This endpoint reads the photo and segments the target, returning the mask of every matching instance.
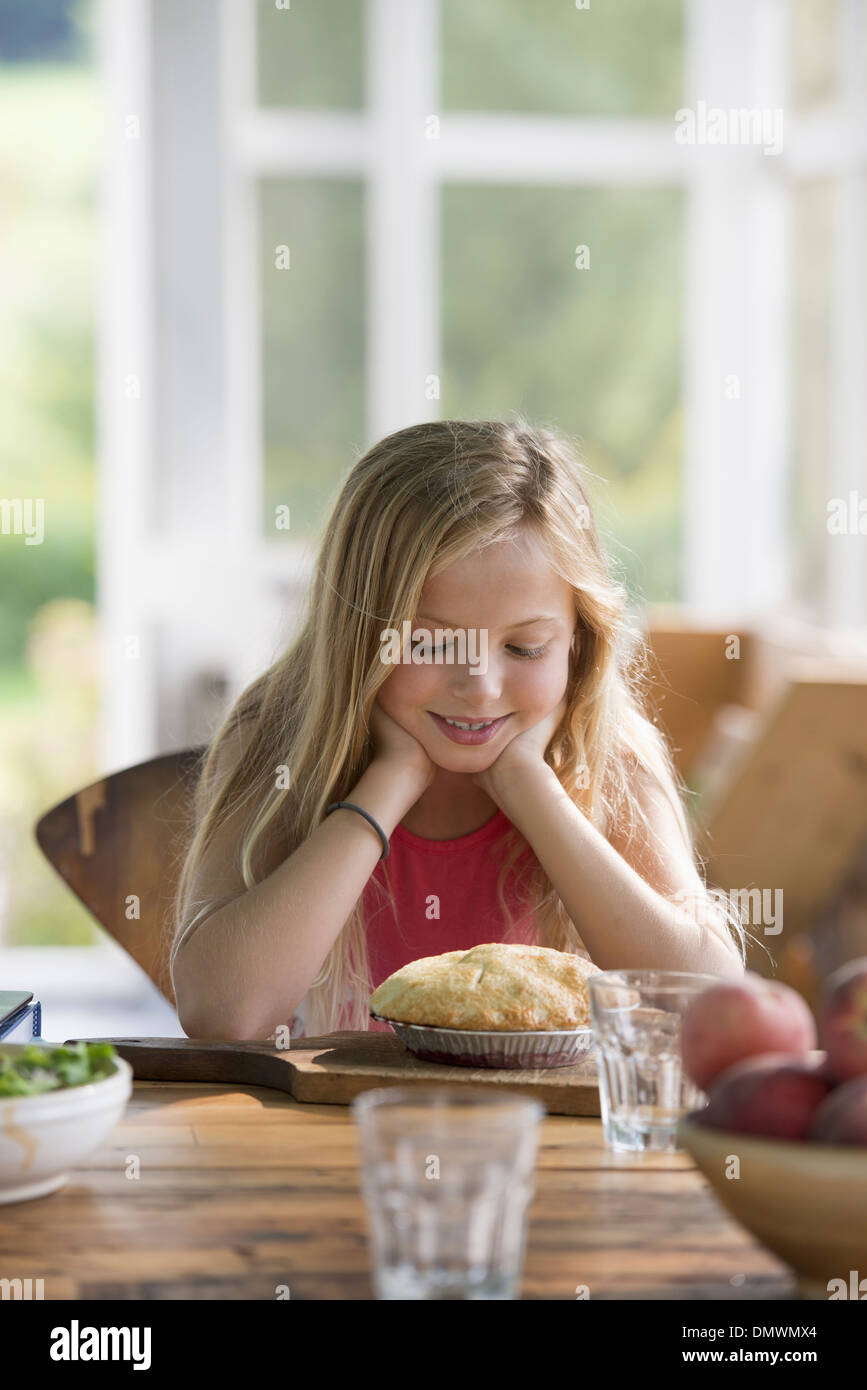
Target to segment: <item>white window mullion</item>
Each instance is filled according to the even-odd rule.
[[[683,148],[675,142],[672,121],[647,119],[598,119],[584,116],[554,117],[531,114],[438,112],[417,99],[413,104],[424,123],[428,115],[440,116],[438,134],[426,139],[423,125],[422,171],[433,181],[621,187],[676,184],[684,180],[687,164]],[[246,109],[239,111],[233,144],[240,164],[256,174],[308,174],[326,177],[361,177],[377,167],[378,115],[299,109]]]
[[[261,362],[260,249],[258,242],[257,173],[248,168],[240,147],[240,132],[256,100],[255,79],[256,16],[253,0],[222,0],[220,14],[222,147],[225,159],[223,208],[227,288],[223,328],[227,400],[226,514],[233,536],[241,538],[247,548],[261,537],[261,516],[263,453],[260,400]]]
[[[867,251],[867,165],[864,161],[864,139],[867,128],[867,98],[864,76],[866,18],[864,0],[840,0],[838,64],[841,117],[837,129],[848,150],[835,190],[831,306],[830,497],[848,502],[853,491],[860,502],[867,496],[867,277],[864,258]],[[826,619],[831,625],[858,626],[867,623],[867,537],[850,529],[848,534],[828,534],[827,565]]]
[[[753,381],[748,384],[750,471],[740,500],[747,536],[750,590],[741,600],[746,613],[771,613],[784,605],[791,588],[790,454],[789,449],[790,391],[789,378],[791,195],[781,162],[782,152],[774,155],[759,154],[755,161],[751,190],[749,262],[745,277],[747,330],[752,340]],[[753,39],[754,67],[750,105],[764,111],[783,112],[783,137],[785,149],[785,113],[788,108],[788,0],[753,0]]]
[[[366,207],[367,323],[367,445],[389,432],[424,419],[438,418],[439,408],[435,393],[426,391],[426,382],[439,372],[437,263],[438,259],[438,197],[432,174],[428,118],[438,113],[437,51],[437,0],[369,0],[366,11],[367,123],[369,170]]]
[[[733,196],[732,160],[725,167],[717,149],[692,148],[685,231],[684,346],[683,369],[684,417],[683,476],[684,542],[683,601],[699,617],[718,617],[728,599],[734,609],[738,596],[728,590],[729,573],[741,570],[747,559],[742,548],[743,530],[733,517],[732,494],[740,492],[736,467],[743,456],[745,441],[734,437],[744,418],[739,404],[724,397],[726,375],[745,376],[745,362],[737,341],[737,271],[726,239],[732,228]],[[731,55],[718,44],[725,39],[725,27],[702,0],[689,0],[685,8],[686,44],[684,107],[695,110],[700,102],[728,105],[729,89],[726,80]],[[745,22],[742,8],[737,14],[741,51]],[[731,469],[725,469],[726,456],[733,456]]]
[[[233,133],[235,156],[240,166],[257,175],[304,174],[316,177],[357,178],[366,173],[370,160],[371,138],[365,113],[319,110],[258,108],[240,101],[236,110]],[[222,0],[232,8],[238,0]]]
[[[439,178],[476,184],[557,185],[604,187],[669,185],[683,180],[686,162],[683,148],[675,142],[673,120],[599,118],[501,113],[449,113],[443,118],[441,139],[433,144],[432,155]]]
[[[152,221],[153,129],[151,82],[152,0],[130,0],[122,7],[110,0],[101,0],[97,25],[98,59],[105,100],[97,345],[98,353],[97,597],[102,649],[99,761],[107,771],[151,755],[155,741],[157,699],[153,637],[144,610],[140,579],[153,493],[153,419],[154,405],[152,281],[153,271]],[[140,640],[138,656],[129,639]]]
[[[261,258],[269,252],[259,244],[259,177],[273,171],[250,164],[244,138],[256,108],[256,10],[254,0],[220,0],[223,147],[225,154],[223,221],[226,246],[227,291],[222,335],[227,377],[225,530],[222,553],[215,557],[220,573],[213,576],[222,600],[210,608],[220,625],[209,634],[213,646],[220,651],[232,698],[261,670],[263,646],[275,634],[279,621],[279,589],[265,571],[266,523],[263,515],[265,451],[262,390],[262,351]]]
[[[786,291],[785,286],[786,194],[777,159],[757,146],[704,146],[691,149],[687,229],[684,361],[684,467],[685,557],[684,601],[698,617],[735,620],[773,608],[784,597],[786,578]],[[735,0],[721,7],[688,0],[686,107],[776,109],[784,106],[784,13],[780,0]]]
[[[232,580],[231,538],[234,525],[227,444],[229,385],[225,347],[226,300],[233,282],[228,267],[226,230],[229,207],[222,73],[222,32],[212,0],[154,0],[155,204],[156,248],[153,290],[159,351],[156,364],[155,501],[159,507],[158,546],[150,546],[140,580],[156,597],[158,555],[165,554],[166,572],[188,577],[153,612],[158,645],[159,746],[179,746],[189,738],[194,694],[202,676],[220,665],[220,647],[211,640],[214,633],[243,627],[244,593]],[[183,592],[191,605],[177,603]]]

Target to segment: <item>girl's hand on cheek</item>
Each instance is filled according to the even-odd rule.
[[[567,702],[564,696],[554,710],[536,724],[516,735],[504,748],[500,754],[488,768],[473,776],[473,780],[492,796],[493,780],[497,774],[515,767],[544,762],[544,755],[567,710]]]
[[[420,779],[425,788],[434,778],[436,767],[421,743],[386,712],[377,699],[373,704],[369,722],[372,738],[372,760],[386,761]]]

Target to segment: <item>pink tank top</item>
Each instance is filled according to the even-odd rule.
[[[472,833],[448,840],[427,840],[397,825],[390,838],[390,853],[387,861],[379,861],[362,895],[373,989],[386,978],[411,960],[506,939],[519,944],[535,944],[536,926],[531,909],[516,898],[508,875],[504,890],[516,923],[512,933],[505,937],[508,924],[499,903],[496,886],[503,859],[492,854],[492,847],[512,828],[507,816],[499,808],[491,819]],[[397,923],[390,902],[371,885],[377,880],[387,892],[383,869],[387,864],[397,906]],[[370,1031],[390,1031],[387,1025],[369,1020]],[[514,866],[519,869],[532,850],[527,845]]]

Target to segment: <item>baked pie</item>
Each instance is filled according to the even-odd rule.
[[[489,942],[464,951],[459,950],[411,961],[382,982],[370,997],[370,1011],[384,1020],[446,1028],[485,1031],[517,1031],[591,1028],[587,978],[600,972],[588,958],[540,946]]]

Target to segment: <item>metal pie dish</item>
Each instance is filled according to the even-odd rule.
[[[580,1064],[590,1053],[593,1042],[593,1031],[591,1027],[556,1030],[523,1030],[519,1031],[458,1029],[402,1022],[370,1012],[370,1017],[389,1026],[408,1050],[422,1060],[450,1065],[517,1070],[562,1067]]]

